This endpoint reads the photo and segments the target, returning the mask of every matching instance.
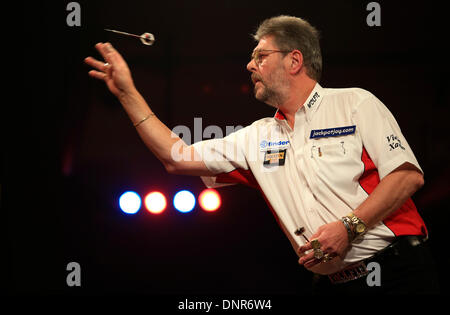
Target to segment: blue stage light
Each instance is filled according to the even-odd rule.
[[[190,191],[186,190],[182,190],[175,194],[174,198],[173,199],[173,204],[175,208],[179,211],[183,213],[191,212],[194,208],[196,203],[196,199],[195,197]]]
[[[136,192],[132,191],[127,191],[122,194],[119,199],[119,205],[121,210],[125,213],[130,214],[134,214],[138,212],[140,210],[141,206],[141,199],[140,197]]]

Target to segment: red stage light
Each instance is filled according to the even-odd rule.
[[[219,194],[216,190],[212,189],[205,189],[199,196],[199,203],[202,209],[209,212],[215,211],[220,207],[221,203],[221,199]]]
[[[154,214],[158,214],[162,212],[166,209],[167,203],[165,196],[160,192],[156,191],[155,191],[146,195],[144,202],[146,208],[149,212]]]

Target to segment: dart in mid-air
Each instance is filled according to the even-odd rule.
[[[115,33],[123,35],[135,37],[140,38],[141,42],[145,45],[153,45],[154,41],[155,43],[155,38],[153,34],[146,32],[141,35],[138,35],[120,31],[108,29],[103,29],[106,31]]]

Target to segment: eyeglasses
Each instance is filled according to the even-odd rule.
[[[262,62],[263,57],[270,55],[270,54],[278,52],[283,53],[288,53],[292,51],[282,50],[255,50],[252,54],[251,56],[251,60],[255,60],[256,65],[259,66]]]

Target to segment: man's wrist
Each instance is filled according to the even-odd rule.
[[[133,88],[126,92],[124,92],[118,96],[119,101],[121,102],[122,106],[127,113],[133,124],[136,127],[150,117],[154,115],[145,100],[142,96],[137,89]]]
[[[120,91],[120,92],[117,97],[120,102],[123,106],[128,106],[133,103],[139,98],[140,94],[137,90],[137,89],[133,87],[127,90]]]
[[[366,233],[367,229],[367,226],[363,220],[358,217],[352,212],[346,216],[341,219],[342,222],[346,228],[348,233],[349,238],[349,242],[351,242],[356,238]]]
[[[341,221],[345,227],[347,231],[348,239],[349,243],[350,243],[354,240],[355,236],[351,226],[350,219],[348,217],[344,217],[340,219],[342,220]]]

